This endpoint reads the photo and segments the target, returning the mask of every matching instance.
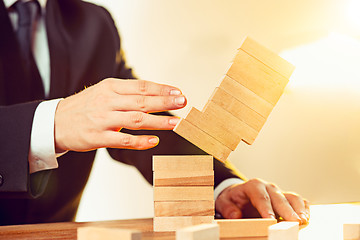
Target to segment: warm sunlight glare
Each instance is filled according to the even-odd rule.
[[[326,37],[311,43],[288,50],[280,55],[296,66],[296,68],[292,76],[288,85],[289,89],[294,88],[312,88],[328,90],[360,91],[360,71],[358,70],[360,66],[360,40],[341,34],[335,33],[331,33]]]
[[[342,204],[338,204],[334,205],[315,205],[310,207],[311,214],[310,221],[310,225],[301,230],[299,234],[299,239],[317,239],[336,240],[343,239],[343,233],[342,229],[344,223],[359,223],[360,220],[359,209],[358,205]]]
[[[350,0],[348,6],[347,10],[347,14],[348,20],[349,20],[351,24],[355,25],[360,28],[360,0]]]

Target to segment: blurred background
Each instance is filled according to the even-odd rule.
[[[358,186],[360,181],[360,0],[247,0],[210,1],[206,0],[126,0],[91,0],[91,2],[104,6],[111,12],[121,35],[128,62],[142,79],[179,86],[188,98],[188,107],[174,113],[184,117],[191,106],[202,109],[214,89],[220,82],[243,39],[247,35],[276,52],[296,66],[285,92],[271,114],[253,145],[249,146],[242,142],[230,156],[231,162],[249,178],[258,177],[276,184],[284,190],[294,191],[309,199],[313,203],[332,203],[360,201],[360,190]],[[77,215],[77,221],[153,217],[153,203],[152,188],[134,168],[112,161],[104,150],[99,150],[97,157]]]

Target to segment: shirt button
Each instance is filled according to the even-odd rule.
[[[4,182],[4,179],[2,175],[0,173],[0,186],[2,186]]]

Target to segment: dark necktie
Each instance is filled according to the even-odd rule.
[[[16,86],[22,89],[23,93],[27,98],[22,97],[18,98],[27,101],[42,99],[44,98],[44,90],[42,82],[41,77],[37,68],[32,51],[34,27],[35,20],[37,19],[39,10],[39,6],[37,1],[19,1],[13,5],[18,14],[18,27],[16,33],[19,45],[20,53],[22,60],[23,71],[24,71],[26,77],[23,81],[22,86]]]

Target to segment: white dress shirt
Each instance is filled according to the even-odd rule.
[[[32,128],[29,156],[29,163],[30,173],[38,172],[43,170],[54,169],[58,167],[57,157],[65,153],[56,154],[55,150],[54,137],[54,122],[56,107],[61,99],[56,99],[54,100],[44,101],[39,104],[35,112]],[[50,89],[50,63],[49,50],[45,24],[45,8],[47,0],[38,0],[41,7],[41,15],[36,25],[33,49],[33,53],[42,79],[45,92],[45,95],[48,96]],[[215,188],[214,195],[214,199],[216,200],[219,194],[226,188],[234,184],[242,183],[243,181],[237,178],[230,178],[222,182]],[[13,25],[14,29],[17,29],[17,23],[18,17],[16,11],[9,11],[9,16]],[[4,0],[5,7],[9,8],[18,0]]]

